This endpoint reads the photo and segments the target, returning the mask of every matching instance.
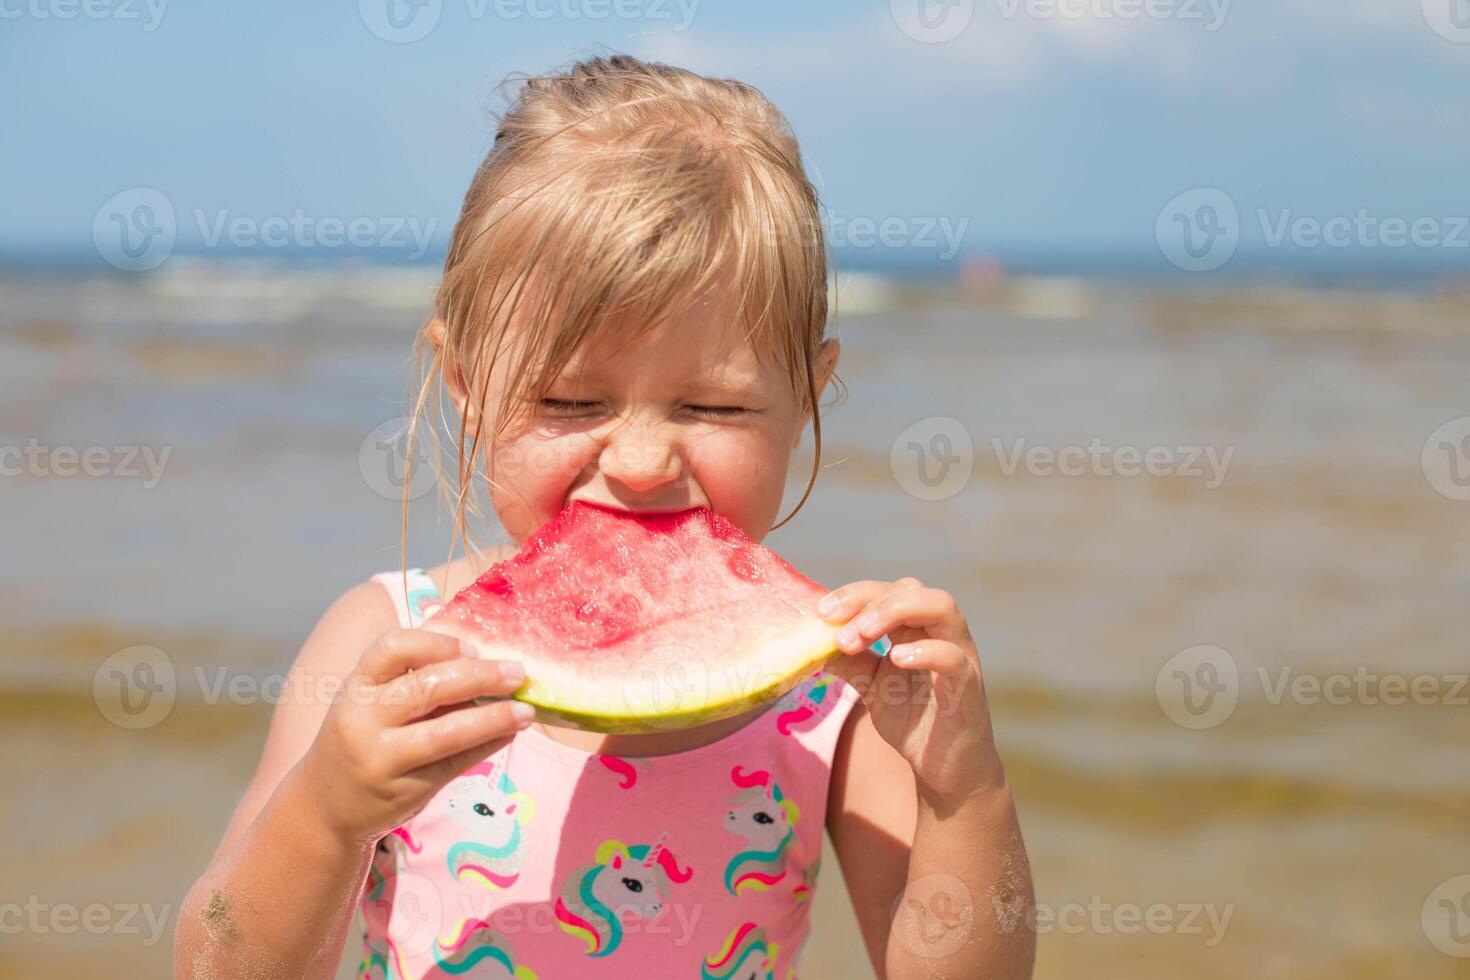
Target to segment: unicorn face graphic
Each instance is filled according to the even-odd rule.
[[[659,914],[668,900],[671,884],[688,881],[693,872],[681,867],[661,837],[654,844],[629,846],[618,840],[606,840],[597,848],[594,865],[576,870],[565,880],[555,907],[556,918],[562,930],[586,942],[588,956],[607,956],[620,946],[625,918],[652,919]]]
[[[499,786],[493,785],[489,776],[475,776],[459,779],[451,784],[446,794],[447,812],[475,839],[491,847],[502,847],[509,843],[518,826],[518,813],[523,804],[520,794],[514,792],[513,784],[502,773]]]
[[[773,980],[778,945],[768,940],[764,929],[748,922],[736,927],[726,939],[721,949],[704,960],[701,972],[701,980]]]
[[[592,892],[596,898],[620,915],[631,913],[642,919],[650,919],[657,915],[668,896],[667,876],[656,866],[646,866],[640,862],[631,862],[621,855],[614,855],[606,868],[593,885]]]
[[[466,839],[453,844],[448,853],[448,864],[457,881],[477,883],[493,890],[509,888],[515,882],[525,859],[525,841],[523,829],[534,817],[534,804],[528,794],[518,791],[507,773],[490,766],[487,770],[475,769],[451,783],[445,790],[445,807],[450,816],[466,830]]]
[[[789,818],[786,811],[762,788],[746,789],[734,799],[735,805],[727,811],[725,822],[726,828],[757,845],[773,846],[786,836],[789,829]]]
[[[794,801],[786,798],[771,773],[761,770],[747,771],[737,765],[731,772],[732,782],[742,790],[733,797],[725,818],[725,828],[746,839],[746,847],[732,857],[725,870],[726,887],[733,894],[739,894],[748,889],[765,890],[783,882],[786,876],[786,857],[792,841],[799,812]]]

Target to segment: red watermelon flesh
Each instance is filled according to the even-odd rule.
[[[687,727],[729,717],[789,690],[836,654],[836,628],[815,615],[815,604],[828,591],[799,572],[772,550],[750,540],[731,522],[707,508],[640,514],[576,500],[526,540],[518,554],[495,565],[457,595],[423,626],[469,641],[483,658],[520,660],[526,667],[527,681],[513,696],[534,706],[541,720],[604,732],[639,732]]]

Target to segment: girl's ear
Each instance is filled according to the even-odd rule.
[[[441,376],[459,416],[465,419],[466,436],[472,436],[478,423],[478,418],[475,406],[471,405],[466,413],[469,396],[468,387],[459,366],[445,351],[445,341],[447,333],[447,326],[442,318],[436,315],[426,325],[424,329],[426,339],[431,347],[435,358],[441,366]]]
[[[817,360],[814,366],[814,376],[818,401],[832,379],[840,356],[840,341],[836,338],[828,338],[819,345]],[[797,428],[792,446],[793,452],[798,447],[810,418],[810,411],[804,410],[800,424]]]

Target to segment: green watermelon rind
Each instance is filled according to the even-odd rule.
[[[663,712],[619,711],[605,700],[597,704],[559,697],[554,692],[564,685],[532,676],[509,697],[535,707],[537,721],[608,734],[633,734],[661,732],[693,727],[730,718],[778,698],[843,655],[835,643],[838,628],[811,615],[802,625],[808,637],[794,644],[798,650],[812,651],[788,658],[772,658],[779,668],[768,667],[759,685],[731,694],[727,685],[714,696]],[[482,659],[520,659],[513,649],[487,645],[472,633],[452,621],[432,620],[424,628],[452,635],[470,644]],[[533,660],[528,666],[534,671],[539,667]]]

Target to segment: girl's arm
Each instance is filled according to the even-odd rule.
[[[849,715],[836,751],[827,820],[871,960],[884,978],[1030,978],[1035,949],[1033,886],[1010,787],[994,743],[978,655],[951,596],[908,578],[895,583],[861,582],[844,587],[823,614],[835,622],[851,622],[853,630],[838,639],[849,656],[829,668],[857,687],[865,701]],[[866,652],[868,644],[886,633],[894,644],[885,658]]]
[[[1029,916],[1034,901],[1029,867],[1009,787],[1003,781],[964,805],[940,809],[918,797],[911,768],[876,732],[866,710],[860,706],[850,713],[836,752],[827,822],[870,958],[880,978],[1029,978],[1036,940]]]
[[[522,725],[508,703],[456,708],[473,697],[509,694],[521,679],[502,663],[465,658],[456,641],[437,634],[396,628],[395,614],[384,590],[370,582],[347,593],[331,607],[308,639],[291,670],[258,768],[210,864],[181,904],[175,947],[175,972],[180,977],[330,977],[335,973],[378,837],[415,812],[450,778],[499,747]]]

